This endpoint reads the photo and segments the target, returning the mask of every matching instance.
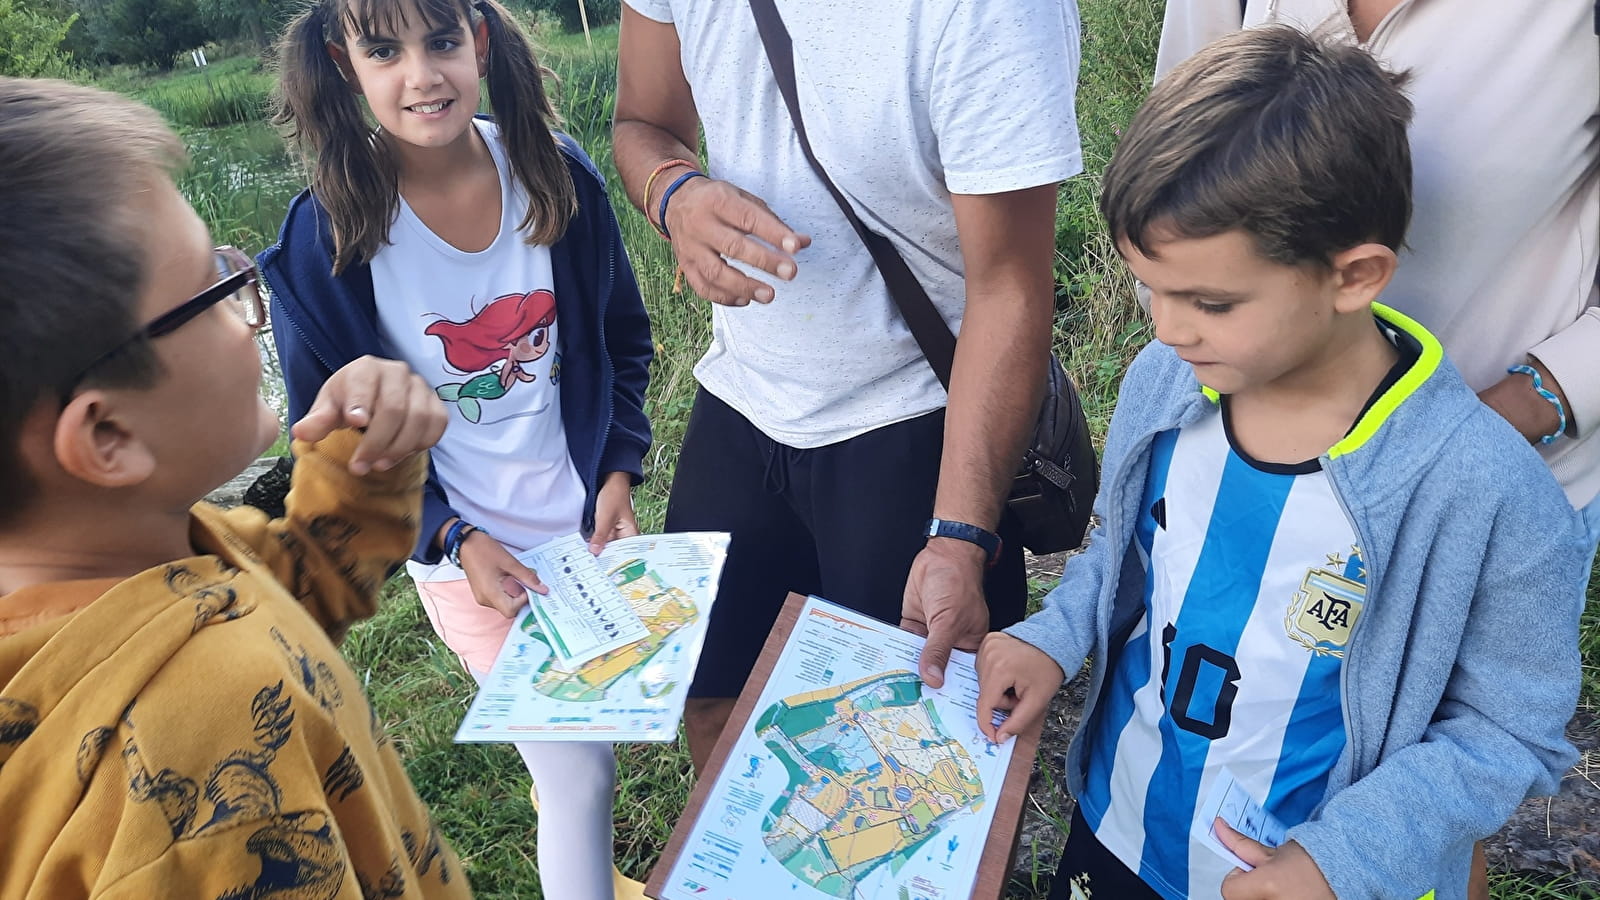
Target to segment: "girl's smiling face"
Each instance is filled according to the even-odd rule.
[[[475,29],[463,13],[448,21],[431,21],[427,10],[406,0],[390,0],[403,5],[367,24],[372,30],[365,31],[355,22],[345,22],[349,37],[344,44],[328,43],[328,50],[355,89],[364,95],[375,119],[389,138],[420,148],[442,148],[468,136],[471,120],[477,111],[487,50],[487,28],[481,20]]]

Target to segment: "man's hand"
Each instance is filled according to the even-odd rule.
[[[673,181],[690,170],[680,164],[658,172],[653,182],[649,175],[670,160],[698,160],[700,125],[692,91],[682,69],[680,40],[673,24],[652,21],[624,3],[620,22],[616,98],[612,133],[614,162],[631,200],[652,222],[659,213],[661,198]],[[791,229],[762,200],[725,181],[697,176],[682,183],[667,204],[666,221],[678,262],[694,291],[712,302],[737,306],[773,300],[773,287],[728,265],[730,258],[787,281],[797,272],[794,255],[810,244],[810,238]]]
[[[595,529],[588,544],[592,553],[598,555],[611,540],[640,534],[631,497],[631,476],[624,472],[612,472],[607,475],[597,495],[595,514]]]
[[[365,355],[335,372],[323,385],[307,413],[290,429],[294,438],[316,442],[342,426],[364,429],[365,433],[349,462],[349,471],[361,476],[372,470],[386,471],[414,453],[430,448],[443,436],[449,413],[430,386],[403,363]]]
[[[479,604],[496,610],[508,618],[515,617],[530,599],[528,591],[546,595],[548,589],[542,582],[537,573],[520,562],[496,540],[485,532],[475,530],[463,539],[459,552],[461,567],[466,575],[474,597]]]
[[[1508,373],[1504,378],[1479,393],[1480,400],[1498,413],[1517,429],[1530,443],[1536,443],[1543,437],[1553,432],[1560,424],[1554,405],[1534,390],[1529,375]],[[1561,398],[1564,406],[1570,410],[1562,390],[1550,372],[1539,361],[1530,359],[1527,363],[1540,373],[1543,386]],[[1569,414],[1568,431],[1574,427]]]
[[[964,541],[934,537],[913,561],[904,594],[901,628],[928,637],[918,664],[923,681],[935,688],[943,687],[945,667],[953,647],[975,651],[988,631],[989,614],[983,591],[983,576],[987,560],[982,548]]]
[[[810,237],[796,232],[775,215],[764,201],[725,181],[694,177],[680,186],[669,201],[666,223],[677,259],[693,291],[710,301],[731,306],[743,306],[752,301],[767,303],[775,297],[771,285],[752,278],[728,263],[729,259],[738,260],[787,281],[798,272],[794,254],[810,244]]]
[[[977,667],[979,686],[977,721],[979,728],[991,742],[998,744],[1029,729],[1045,715],[1051,700],[1065,679],[1064,671],[1048,654],[1032,645],[1000,632],[986,635],[978,652]],[[1009,711],[1007,719],[997,727],[993,719],[997,710]]]
[[[1337,900],[1316,863],[1300,845],[1292,841],[1275,848],[1270,848],[1239,833],[1218,817],[1215,821],[1216,832],[1224,846],[1254,869],[1248,873],[1237,867],[1224,878],[1221,889],[1224,900]]]

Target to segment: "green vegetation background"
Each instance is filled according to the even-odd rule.
[[[450,739],[473,694],[473,685],[430,629],[407,579],[401,576],[389,584],[380,615],[353,631],[344,647],[425,799],[460,852],[479,897],[540,898],[534,859],[537,818],[528,801],[529,778],[509,746],[455,745]],[[1132,299],[1131,284],[1101,226],[1094,205],[1099,173],[1146,89],[1160,23],[1162,0],[1082,0],[1083,58],[1078,103],[1087,172],[1064,186],[1058,222],[1056,349],[1077,381],[1096,432],[1103,435],[1121,370],[1151,334]],[[149,74],[125,67],[102,67],[91,76],[98,82],[149,102],[184,132],[194,160],[180,187],[208,221],[217,239],[255,252],[272,242],[288,201],[304,183],[304,174],[262,116],[273,78],[251,52],[219,60],[202,72],[185,66],[173,74]],[[605,171],[653,323],[657,352],[648,399],[657,438],[636,500],[645,529],[658,528],[694,390],[691,369],[709,338],[707,306],[687,293],[674,293],[670,250],[628,204],[611,168],[609,125],[614,103],[616,27],[597,28],[592,44],[555,26],[538,30],[545,61],[558,74],[565,125]],[[681,745],[620,745],[615,857],[623,871],[643,881],[677,821],[691,785],[689,758]],[[1495,895],[1503,898],[1600,896],[1595,885],[1496,872]],[[1600,697],[1600,604],[1592,587],[1583,633],[1586,674],[1583,702],[1592,709]],[[1009,897],[1044,897],[1049,872],[1036,865],[1032,874],[1014,881]],[[1057,821],[1054,833],[1022,851],[1024,861],[1057,849],[1066,823]],[[1057,778],[1044,777],[1039,791],[1057,790]],[[1050,585],[1039,578],[1034,584],[1036,600]],[[0,0],[0,20],[11,10],[10,0]],[[1046,771],[1059,766],[1058,760],[1040,759]]]

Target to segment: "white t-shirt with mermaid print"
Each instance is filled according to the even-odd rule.
[[[379,327],[386,352],[407,363],[432,386],[450,409],[450,423],[431,456],[450,503],[465,520],[484,528],[513,551],[525,550],[578,529],[586,492],[570,455],[559,409],[561,351],[549,248],[528,245],[517,230],[529,200],[512,178],[496,125],[476,120],[499,169],[502,192],[501,229],[492,244],[480,252],[462,252],[432,232],[403,199],[390,231],[391,244],[378,251],[371,264]],[[462,577],[456,567],[409,564],[418,581]]]

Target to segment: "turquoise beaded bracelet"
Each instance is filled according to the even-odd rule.
[[[1520,364],[1508,367],[1507,372],[1513,374],[1524,374],[1530,376],[1533,389],[1542,397],[1553,405],[1558,415],[1559,426],[1552,433],[1545,435],[1539,439],[1540,443],[1547,445],[1553,443],[1557,438],[1565,433],[1567,426],[1567,416],[1562,402],[1557,395],[1543,386],[1540,373],[1530,365]]]

